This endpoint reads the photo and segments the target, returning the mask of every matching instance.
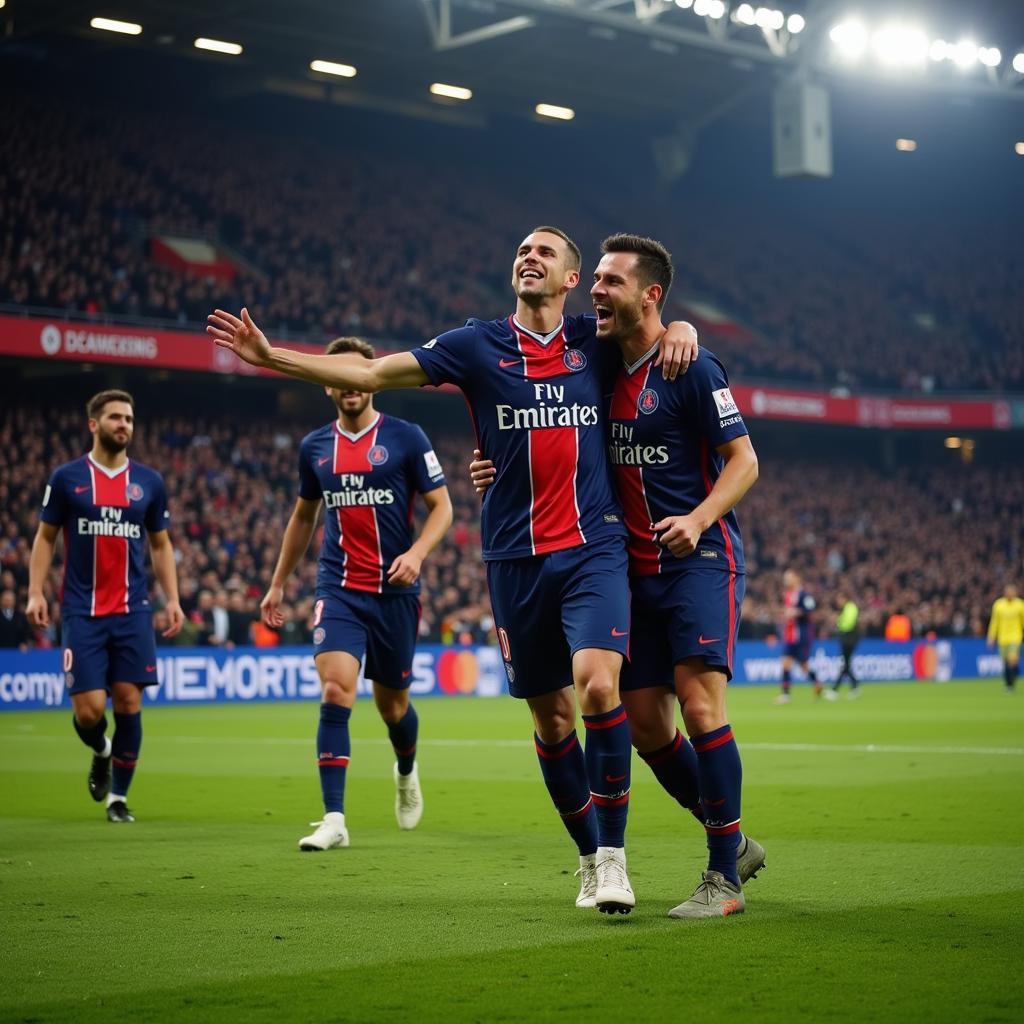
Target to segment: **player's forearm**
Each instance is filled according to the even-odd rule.
[[[708,496],[693,512],[703,532],[734,508],[758,479],[758,460],[753,450],[737,452],[729,457],[720,475]]]
[[[266,365],[271,369],[296,378],[329,387],[366,392],[374,392],[379,389],[369,361],[359,354],[347,353],[316,355],[282,347],[271,347]]]
[[[425,559],[441,540],[452,524],[453,518],[452,506],[450,500],[438,504],[430,510],[419,536],[412,546],[412,550],[416,552],[421,559]]]
[[[308,549],[316,526],[316,519],[309,520],[293,515],[290,519],[285,531],[279,556],[271,582],[272,586],[283,587]]]
[[[173,546],[169,540],[163,544],[151,546],[151,556],[154,573],[167,601],[176,605],[179,601],[179,594],[176,567],[173,550]]]
[[[49,540],[41,534],[37,534],[30,552],[28,595],[42,597],[44,584],[53,561],[55,546],[55,542]]]

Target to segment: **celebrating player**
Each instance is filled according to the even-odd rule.
[[[1019,596],[1016,588],[1013,584],[1007,583],[1002,597],[997,599],[993,604],[987,638],[989,646],[998,645],[1003,664],[1005,693],[1014,693],[1018,674],[1021,645],[1024,638],[1024,601]]]
[[[773,703],[782,705],[790,702],[791,676],[794,663],[798,665],[813,685],[815,696],[821,696],[824,687],[809,664],[812,643],[814,637],[813,614],[817,606],[813,596],[803,588],[801,577],[796,570],[788,569],[783,574],[784,593],[783,597],[784,613],[783,634],[784,646],[782,658],[782,690]]]
[[[400,829],[415,829],[424,810],[415,759],[419,719],[408,695],[419,620],[419,579],[422,562],[442,538],[452,522],[452,508],[442,469],[428,439],[418,426],[376,411],[369,393],[327,388],[339,414],[334,421],[308,435],[299,446],[299,496],[285,532],[271,585],[261,604],[264,622],[273,628],[283,625],[283,587],[305,552],[314,533],[321,503],[326,506],[325,534],[319,557],[314,629],[315,661],[323,689],[316,749],[325,815],[313,833],[299,840],[300,850],[315,851],[350,845],[344,810],[345,779],[350,757],[349,719],[355,702],[361,659],[366,656],[366,677],[372,681],[375,702],[395,751],[396,816]],[[338,338],[328,346],[327,353],[355,353],[368,361],[375,355],[372,346],[358,338]],[[418,493],[429,511],[417,540],[412,537],[412,507]]]
[[[593,318],[563,316],[566,297],[579,281],[580,250],[559,228],[537,227],[518,245],[511,280],[517,298],[515,314],[497,321],[471,320],[462,328],[442,334],[415,351],[368,361],[349,355],[309,355],[271,346],[244,309],[240,319],[218,309],[210,318],[209,331],[216,341],[249,362],[329,386],[372,393],[387,388],[453,383],[467,396],[482,445],[502,467],[483,505],[482,528],[492,606],[512,695],[526,699],[534,720],[536,749],[549,793],[579,851],[582,880],[577,906],[627,914],[636,903],[626,870],[624,839],[629,797],[630,742],[617,682],[629,635],[625,532],[603,449],[603,385],[611,364],[596,336]],[[664,345],[664,372],[673,377],[697,346],[692,328],[682,323]],[[575,720],[578,700],[587,734],[585,750],[579,748]]]
[[[95,395],[87,404],[88,426],[94,441],[89,454],[55,469],[43,496],[40,522],[31,552],[27,616],[35,627],[45,627],[50,619],[43,585],[52,563],[57,535],[63,529],[66,548],[61,610],[63,625],[63,669],[73,708],[73,725],[79,737],[93,752],[87,788],[95,801],[107,800],[107,820],[121,824],[135,821],[126,801],[142,742],[141,701],[143,688],[158,683],[155,643],[144,561],[144,533],[148,538],[153,569],[166,598],[167,638],[180,632],[184,619],[179,600],[164,481],[154,469],[128,459],[126,452],[134,431],[134,400],[126,391],[108,390]],[[115,722],[113,739],[106,737],[108,692],[112,699]]]
[[[743,545],[733,508],[757,479],[757,460],[719,360],[704,348],[686,376],[670,383],[652,371],[657,342],[664,330],[660,315],[674,274],[670,254],[657,242],[629,234],[606,238],[591,292],[598,320],[597,337],[617,342],[623,362],[612,394],[608,446],[627,526],[632,613],[630,664],[623,674],[622,691],[634,745],[665,789],[704,824],[709,851],[709,867],[692,897],[669,912],[676,919],[726,916],[744,911],[742,884],[764,865],[764,848],[740,832],[741,762],[726,712],[726,693],[744,589]],[[488,462],[474,462],[471,469],[478,486],[489,482]],[[678,700],[691,743],[676,729],[674,711]]]

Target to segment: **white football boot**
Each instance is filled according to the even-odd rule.
[[[627,914],[635,907],[635,897],[626,872],[626,862],[624,848],[599,847],[596,854],[596,866],[597,890],[595,894],[595,906],[600,912],[611,914],[617,913]]]
[[[409,775],[401,775],[396,764],[393,771],[396,788],[395,813],[399,828],[403,830],[410,830],[415,828],[420,821],[423,811],[423,801],[418,776],[418,766],[414,764],[412,771]]]
[[[332,848],[346,847],[350,845],[349,836],[345,823],[345,817],[343,813],[337,812],[327,812],[321,822],[311,822],[316,828],[312,834],[302,838],[299,842],[299,848],[303,851],[325,851]]]
[[[596,904],[597,885],[596,854],[581,855],[579,859],[580,866],[575,875],[581,879],[580,890],[575,902],[576,908],[594,908]]]

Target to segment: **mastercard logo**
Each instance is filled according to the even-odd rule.
[[[437,661],[435,670],[441,692],[448,694],[475,694],[479,673],[479,668],[475,655],[469,651],[448,650],[441,654]]]

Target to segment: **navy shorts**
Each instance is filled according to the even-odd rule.
[[[790,657],[800,664],[806,663],[810,657],[812,645],[812,637],[808,636],[799,639],[795,642],[784,644],[783,655]]]
[[[616,536],[540,556],[487,562],[487,575],[494,618],[512,697],[537,697],[572,684],[572,657],[577,650],[593,648],[611,650],[626,656],[629,649],[629,592],[625,538]]]
[[[158,684],[155,636],[149,611],[96,617],[71,615],[63,619],[62,629],[64,682],[70,694],[102,689],[109,691],[113,683],[125,682],[145,686]]]
[[[656,686],[673,686],[674,666],[685,658],[702,658],[709,668],[722,669],[731,680],[735,644],[745,587],[745,577],[741,574],[707,568],[632,578],[632,642],[630,664],[624,669],[621,686],[624,691]]]
[[[381,595],[340,588],[339,592],[317,599],[314,616],[314,656],[328,652],[343,651],[362,661],[365,654],[365,677],[393,689],[406,689],[410,684],[421,607],[418,595]]]

